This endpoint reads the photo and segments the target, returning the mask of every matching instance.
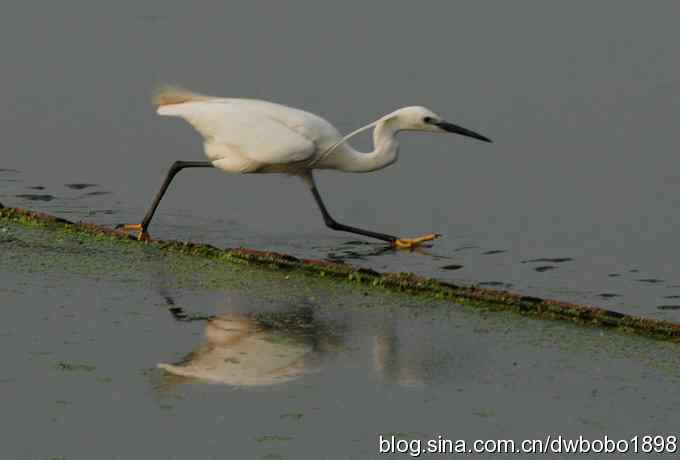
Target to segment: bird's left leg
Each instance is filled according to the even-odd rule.
[[[215,167],[211,162],[199,161],[175,161],[170,168],[162,185],[144,218],[141,224],[121,224],[116,226],[116,229],[129,230],[133,230],[138,232],[137,239],[144,241],[151,240],[148,231],[148,227],[158,207],[170,184],[178,172],[187,168],[200,168]]]
[[[430,234],[415,238],[399,238],[395,236],[376,232],[342,224],[336,221],[329,213],[324,203],[316,186],[314,178],[311,171],[301,176],[309,187],[323,217],[325,224],[330,228],[337,231],[343,231],[370,237],[387,242],[394,247],[400,249],[411,249],[425,242],[439,238],[441,234]]]

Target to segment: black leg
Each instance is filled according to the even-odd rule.
[[[150,208],[147,212],[141,224],[141,229],[140,234],[146,234],[149,225],[158,207],[160,202],[176,174],[183,169],[188,168],[198,168],[213,167],[212,162],[184,161],[176,161],[171,166],[162,185],[155,198]],[[131,227],[124,225],[120,225],[116,227],[119,228]]]
[[[327,210],[314,181],[313,176],[309,175],[302,176],[309,186],[317,204],[322,214],[325,224],[330,228],[337,231],[343,231],[370,237],[391,243],[394,243],[398,238],[394,236],[353,227],[342,224],[334,220]]]

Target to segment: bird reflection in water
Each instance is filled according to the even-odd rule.
[[[422,387],[432,383],[433,378],[444,378],[455,359],[444,349],[439,349],[432,341],[412,332],[413,323],[395,315],[342,315],[342,319],[331,320],[319,317],[318,307],[301,302],[284,310],[252,312],[233,311],[216,316],[189,315],[168,296],[164,296],[174,319],[185,322],[203,321],[205,325],[203,342],[176,364],[161,363],[157,366],[165,371],[158,389],[169,390],[182,383],[220,384],[245,387],[270,386],[294,381],[306,375],[320,371],[342,352],[370,353],[372,370],[386,383],[409,387]],[[365,363],[359,356],[354,362]],[[359,343],[365,343],[368,349],[362,347]],[[348,345],[347,341],[358,342]]]
[[[437,350],[428,338],[419,337],[412,334],[398,333],[397,328],[397,322],[393,321],[384,323],[372,339],[372,362],[374,370],[381,377],[383,381],[405,387],[421,387],[429,385],[435,376],[446,373],[451,363],[451,357],[443,350]]]
[[[321,367],[324,356],[342,346],[340,337],[332,324],[315,319],[313,310],[308,306],[287,311],[249,314],[233,313],[212,317],[205,320],[204,342],[176,364],[161,363],[157,366],[167,372],[165,384],[188,382],[194,382],[243,386],[267,386],[293,381],[306,374],[318,371]],[[179,316],[176,307],[173,315],[178,319],[187,320]]]

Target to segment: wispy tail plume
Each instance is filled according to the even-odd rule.
[[[194,92],[178,85],[164,84],[157,87],[153,92],[151,101],[153,106],[156,108],[167,105],[178,104],[191,101],[202,101],[214,99],[214,97]]]

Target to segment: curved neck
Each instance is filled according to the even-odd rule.
[[[352,172],[369,172],[381,169],[390,165],[396,161],[398,157],[398,150],[399,146],[395,136],[399,129],[394,119],[389,118],[384,120],[380,120],[376,125],[373,132],[374,148],[373,152],[363,153],[354,149],[346,143],[341,150],[341,154],[335,167],[343,171]]]

